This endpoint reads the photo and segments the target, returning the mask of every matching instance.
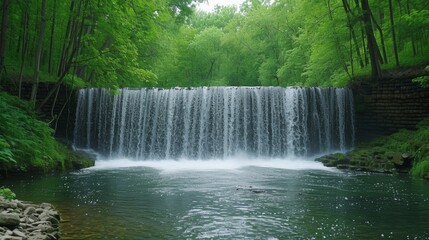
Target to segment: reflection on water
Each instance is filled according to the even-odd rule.
[[[132,164],[127,168],[102,167],[99,161],[96,168],[75,173],[58,176],[31,177],[23,179],[9,180],[2,183],[12,188],[21,199],[39,202],[51,202],[60,210],[63,221],[61,226],[64,239],[212,239],[313,239],[377,239],[381,238],[404,239],[429,239],[429,183],[420,180],[397,176],[329,171],[325,168],[307,166],[308,170],[294,170],[274,162],[264,164],[234,165],[230,162],[213,161],[211,167],[203,167],[201,162],[187,162],[188,166],[195,165],[194,171],[189,167],[176,171],[159,163],[152,162],[145,166]],[[179,163],[165,162],[166,165],[172,166]]]

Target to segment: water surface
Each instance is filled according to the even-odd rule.
[[[12,188],[20,199],[38,202],[51,202],[57,207],[63,219],[61,226],[63,239],[287,239],[429,239],[429,182],[402,176],[344,172],[326,168],[315,162],[291,161],[254,161],[250,163],[224,160],[207,162],[195,161],[176,162],[170,161],[134,162],[130,161],[98,162],[96,168],[63,175],[41,176],[6,181],[2,183]]]

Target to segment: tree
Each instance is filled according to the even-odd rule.
[[[2,21],[0,39],[0,82],[1,82],[3,74],[2,74],[5,69],[5,59],[6,39],[7,29],[8,25],[7,25],[9,6],[9,0],[3,0],[2,11]]]
[[[364,24],[367,41],[368,45],[368,49],[370,57],[372,71],[371,69],[373,79],[380,79],[382,75],[379,56],[379,50],[376,39],[375,39],[372,25],[371,16],[371,12],[370,7],[368,3],[368,0],[361,0],[361,4],[363,15],[362,20]]]
[[[46,22],[45,16],[46,6],[46,0],[42,0],[41,13],[40,27],[38,35],[37,48],[36,55],[34,72],[33,85],[30,101],[32,102],[33,106],[35,106],[39,81],[40,64],[42,51],[44,35]]]

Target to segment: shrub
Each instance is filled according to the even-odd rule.
[[[36,119],[35,115],[28,103],[1,91],[0,94],[0,169],[16,171],[36,170],[41,171],[48,171],[58,168],[63,169],[65,155],[60,151],[59,145],[53,137],[53,130],[45,123]]]
[[[0,196],[4,197],[4,199],[8,200],[12,200],[16,198],[16,194],[13,192],[8,188],[1,187],[0,190]]]

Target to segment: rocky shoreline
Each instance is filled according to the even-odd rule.
[[[0,196],[0,240],[55,240],[60,239],[60,228],[59,230],[60,217],[58,213],[50,203],[43,203],[39,205],[28,202],[16,200],[6,200]]]
[[[348,169],[354,171],[361,171],[383,173],[407,173],[410,171],[412,164],[412,157],[408,153],[392,152],[388,152],[377,150],[373,151],[354,151],[347,153],[338,153],[327,155],[314,160],[324,164],[324,166],[331,167],[335,167],[339,169]]]

